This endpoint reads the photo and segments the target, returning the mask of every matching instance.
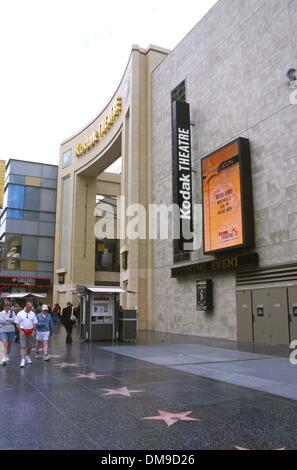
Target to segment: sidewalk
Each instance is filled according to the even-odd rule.
[[[65,331],[58,328],[50,343],[50,363],[32,357],[33,363],[20,370],[20,346],[14,344],[10,364],[0,368],[0,449],[73,449],[164,450],[221,449],[234,450],[238,448],[257,449],[296,449],[297,401],[274,395],[248,387],[235,385],[222,380],[215,380],[192,372],[193,368],[204,368],[204,374],[211,368],[231,367],[235,365],[240,368],[240,376],[245,364],[254,365],[263,360],[267,367],[282,358],[265,355],[261,358],[255,357],[253,352],[240,351],[235,344],[221,343],[219,347],[196,338],[188,337],[189,343],[184,342],[187,337],[149,333],[140,333],[137,345],[114,346],[110,343],[80,343],[78,329],[74,333],[73,345],[65,345]],[[125,354],[137,355],[138,359]],[[293,376],[297,369],[292,367]]]
[[[105,350],[143,361],[200,376],[254,389],[292,399],[297,400],[297,365],[293,366],[289,361],[289,348],[284,347],[258,346],[220,340],[157,333],[140,333],[137,345],[121,345],[104,348]],[[261,350],[262,354],[246,351]]]

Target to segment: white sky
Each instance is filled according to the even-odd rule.
[[[102,110],[113,94],[121,79],[129,57],[132,44],[138,44],[145,49],[150,43],[170,49],[174,48],[177,44],[217,1],[215,0],[149,0],[145,2],[138,0],[0,0],[0,159],[14,158],[58,164],[59,146],[62,141],[81,128]]]

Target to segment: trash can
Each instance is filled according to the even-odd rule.
[[[131,309],[129,310],[125,310],[121,309],[119,313],[119,341],[126,342],[124,341],[130,342],[128,341],[134,342],[136,341],[137,325],[137,314],[136,310]]]

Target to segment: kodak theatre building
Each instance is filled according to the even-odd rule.
[[[270,344],[287,344],[297,338],[297,29],[297,3],[289,0],[220,0],[171,52],[152,45],[146,50],[133,46],[127,67],[119,86],[103,111],[80,131],[62,143],[60,157],[56,233],[54,297],[63,307],[68,300],[77,302],[76,285],[121,286],[126,292],[120,295],[123,309],[138,309],[138,329]],[[103,213],[113,218],[115,227],[127,227],[135,204],[144,206],[145,236],[132,237],[117,229],[115,237],[98,237],[94,230]],[[167,236],[150,237],[156,222],[149,209],[152,205],[159,208],[157,220],[170,220]],[[116,175],[105,170],[121,157],[122,172]]]

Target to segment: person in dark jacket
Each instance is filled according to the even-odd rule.
[[[74,309],[74,314],[76,318],[76,324],[79,325],[80,321],[80,304],[77,304],[79,305],[75,308]]]
[[[64,327],[66,331],[66,344],[72,344],[72,333],[73,327],[75,324],[75,320],[73,320],[74,315],[73,311],[73,307],[71,302],[67,302],[67,307],[63,309],[62,313],[61,322],[61,323]]]

